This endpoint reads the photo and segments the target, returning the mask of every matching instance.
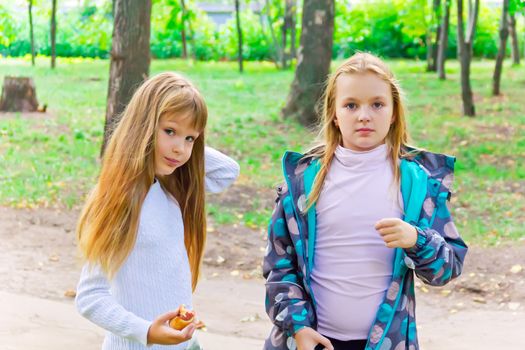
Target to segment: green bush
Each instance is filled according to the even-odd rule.
[[[426,54],[425,34],[428,28],[436,25],[431,18],[429,8],[431,2],[424,0],[381,0],[355,3],[348,0],[337,0],[336,9],[333,58],[346,58],[357,50],[374,52],[384,57],[424,59]],[[65,57],[93,57],[108,58],[110,50],[113,20],[111,14],[112,6],[109,0],[100,6],[89,5],[58,13],[57,55]],[[200,60],[235,60],[237,56],[237,30],[234,16],[223,26],[219,28],[201,11],[197,9],[194,2],[188,2],[187,20],[191,21],[193,34],[186,27],[186,36],[189,53]],[[151,23],[151,53],[154,58],[182,57],[182,42],[181,38],[182,14],[179,0],[154,0]],[[16,11],[5,5],[0,7],[0,56],[22,56],[30,54],[29,31],[26,12]],[[241,13],[243,33],[243,59],[248,60],[271,60],[275,49],[268,28],[263,29],[259,15],[247,10]],[[494,58],[497,52],[500,8],[482,3],[473,50],[475,57]],[[33,12],[36,54],[50,55],[49,25],[50,3],[38,3]],[[450,59],[457,56],[457,25],[455,1],[449,14],[451,19],[447,55]],[[270,1],[272,8],[272,25],[279,41],[283,10],[282,2]],[[297,23],[299,39],[301,22],[300,11],[298,11]]]

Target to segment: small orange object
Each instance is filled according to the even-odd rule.
[[[186,309],[183,304],[179,310],[179,315],[170,320],[169,325],[173,328],[177,330],[181,330],[183,329],[194,321],[194,317],[195,315],[194,311]]]

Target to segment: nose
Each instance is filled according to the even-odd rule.
[[[178,154],[182,152],[184,146],[184,142],[183,138],[175,137],[172,144],[172,152],[176,154]]]
[[[371,120],[370,116],[370,112],[369,112],[367,107],[363,107],[359,109],[358,116],[358,120],[359,122],[363,122],[365,123],[370,121]]]

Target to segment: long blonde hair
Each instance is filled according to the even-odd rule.
[[[356,53],[340,65],[332,75],[328,78],[322,100],[318,140],[317,144],[306,153],[304,157],[312,157],[320,160],[320,168],[317,174],[308,200],[306,209],[310,208],[319,198],[323,185],[336,149],[342,142],[341,132],[334,122],[336,115],[336,81],[342,74],[353,74],[372,73],[390,85],[393,101],[393,122],[386,137],[386,143],[389,149],[390,157],[394,173],[394,179],[397,184],[400,180],[399,159],[414,154],[405,150],[408,145],[409,135],[406,127],[405,110],[402,98],[403,94],[398,82],[389,68],[380,58],[368,53]]]
[[[195,141],[192,153],[188,161],[170,175],[157,177],[164,189],[173,195],[179,203],[183,217],[185,244],[192,274],[192,289],[196,288],[206,237],[204,168],[204,151],[205,143],[204,130],[207,120],[207,107],[203,98],[194,86],[185,78],[175,73],[166,72],[151,78],[143,83],[134,94],[113,133],[105,151],[97,184],[89,196],[80,217],[77,228],[80,251],[85,261],[99,265],[109,278],[113,277],[129,255],[135,244],[141,208],[146,195],[155,178],[155,147],[159,121],[162,116],[169,118],[188,114],[192,116],[193,127],[201,133]]]

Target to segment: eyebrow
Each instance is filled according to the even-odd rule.
[[[341,99],[344,101],[359,101],[359,99],[355,97],[351,96],[346,96]],[[387,98],[387,96],[383,95],[378,95],[376,96],[371,97],[367,100],[374,100],[381,99],[386,100]]]

